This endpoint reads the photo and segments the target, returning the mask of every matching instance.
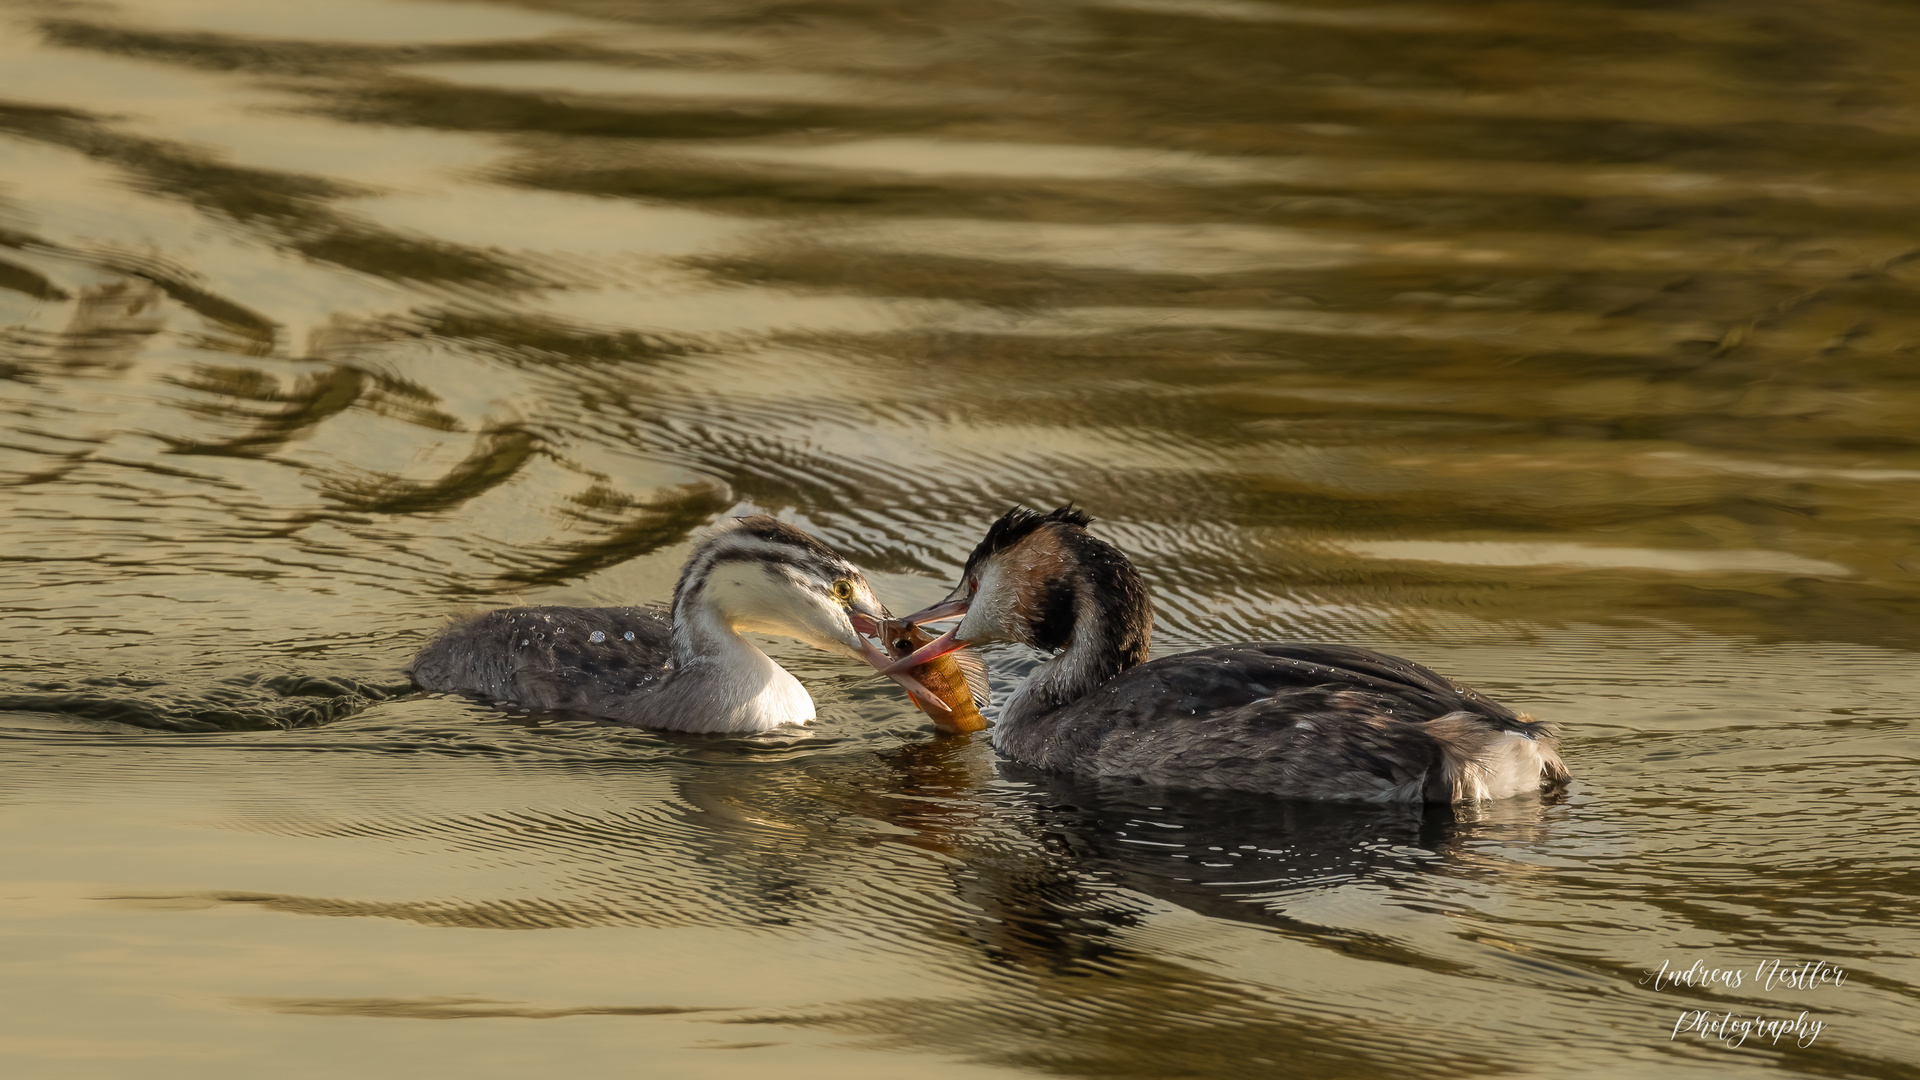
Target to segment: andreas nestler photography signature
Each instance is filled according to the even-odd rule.
[[[1648,970],[1638,982],[1657,991],[1672,987],[1741,989],[1745,985],[1769,993],[1779,989],[1806,990],[1844,987],[1847,979],[1845,969],[1824,961],[1775,959],[1763,960],[1752,967],[1717,967],[1699,958],[1683,968],[1664,958],[1657,970]],[[1689,1033],[1701,1040],[1718,1040],[1730,1048],[1742,1047],[1750,1038],[1778,1045],[1781,1039],[1790,1037],[1798,1047],[1810,1047],[1828,1025],[1804,1010],[1794,1017],[1770,1017],[1765,1014],[1707,1009],[1682,1009],[1674,1024],[1668,1041]]]

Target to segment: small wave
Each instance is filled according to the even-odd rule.
[[[406,683],[373,683],[340,676],[254,675],[223,679],[211,687],[186,688],[161,681],[124,676],[87,678],[70,682],[42,682],[0,691],[0,710],[53,714],[147,730],[183,732],[252,731],[313,727],[336,722],[413,689]]]

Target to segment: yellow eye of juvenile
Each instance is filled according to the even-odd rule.
[[[854,593],[854,588],[850,580],[842,578],[834,581],[830,587],[830,592],[833,597],[842,601],[851,599]]]

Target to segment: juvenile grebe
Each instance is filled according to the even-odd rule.
[[[676,585],[670,616],[650,607],[524,607],[493,610],[463,620],[445,629],[416,656],[410,673],[416,684],[429,691],[461,691],[530,708],[572,710],[647,728],[708,733],[753,733],[788,724],[805,724],[816,716],[812,699],[799,681],[741,635],[744,630],[783,635],[881,667],[892,661],[862,635],[876,632],[887,615],[859,570],[813,537],[767,516],[751,516],[724,524],[695,547]],[[893,676],[918,697],[930,694],[910,677]]]
[[[1016,508],[994,523],[967,561],[961,582],[945,600],[897,621],[916,624],[961,616],[955,628],[881,671],[902,670],[963,645],[1012,640],[1053,653],[1012,696],[993,730],[992,742],[1007,758],[1043,769],[1102,777],[1129,777],[1157,786],[1227,788],[1298,798],[1380,802],[1448,802],[1502,798],[1570,780],[1547,728],[1409,661],[1353,646],[1259,642],[1220,646],[1145,662],[1152,622],[1151,602],[1139,574],[1119,549],[1087,532],[1088,514],[1066,506],[1046,514]]]

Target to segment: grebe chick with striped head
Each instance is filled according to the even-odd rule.
[[[866,639],[888,616],[859,570],[816,539],[770,517],[752,515],[722,525],[695,547],[676,585],[670,614],[646,607],[523,607],[492,610],[448,626],[415,657],[411,673],[416,684],[429,691],[459,691],[528,708],[576,711],[646,728],[707,733],[747,734],[814,719],[814,703],[800,682],[742,635],[748,630],[783,635],[882,667],[892,660]],[[895,676],[912,694],[933,697],[911,678]]]
[[[1146,661],[1153,611],[1144,583],[1123,552],[1087,531],[1088,514],[1065,506],[1045,514],[1017,508],[995,522],[967,561],[961,582],[947,599],[897,621],[916,624],[960,617],[957,627],[893,664],[902,670],[960,646],[996,641],[1018,642],[1051,653],[1010,698],[992,732],[993,745],[1012,760],[1041,769],[1139,781],[1163,787],[1236,789],[1293,798],[1374,802],[1453,802],[1501,798],[1565,783],[1570,778],[1546,727],[1408,660],[1351,646],[1257,642],[1227,645]]]

